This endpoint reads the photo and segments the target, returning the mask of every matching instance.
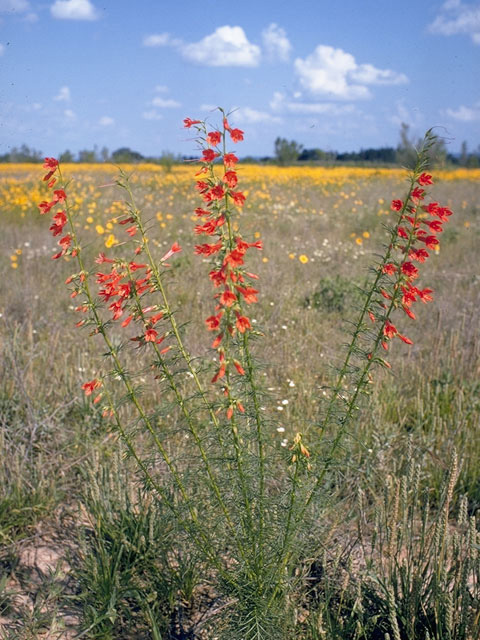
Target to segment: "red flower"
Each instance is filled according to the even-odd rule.
[[[231,138],[234,143],[237,143],[244,140],[243,136],[244,132],[237,128],[233,128],[235,129],[230,129],[230,134]]]
[[[181,247],[179,246],[177,242],[174,242],[170,249],[159,261],[163,262],[170,258],[173,254],[181,251]]]
[[[185,129],[186,128],[190,128],[192,125],[199,124],[202,122],[199,120],[193,120],[189,118],[185,118],[183,121]]]
[[[387,265],[386,263],[382,269],[382,272],[386,274],[391,275],[395,273],[397,269],[397,267],[392,263],[388,263]]]
[[[195,246],[195,255],[204,255],[209,256],[220,251],[224,245],[220,242],[215,244],[204,244]]]
[[[243,334],[246,330],[250,330],[251,328],[251,324],[248,318],[244,316],[238,315],[237,316],[236,325],[239,332]]]
[[[94,379],[94,380],[87,382],[82,385],[82,389],[84,390],[86,396],[90,396],[93,392],[95,390],[101,386],[102,384],[101,380],[98,379]]]
[[[155,329],[151,328],[150,328],[145,331],[144,337],[146,342],[155,342],[158,335],[158,333]]]
[[[237,360],[234,360],[233,362],[236,369],[240,376],[241,375],[245,375],[245,370]]]
[[[420,248],[421,249],[411,249],[408,255],[408,257],[412,260],[423,263],[429,256],[428,252],[424,249]]]
[[[398,338],[400,338],[403,342],[407,344],[412,345],[413,343],[410,339],[398,333],[397,334]]]
[[[224,117],[223,120],[223,125],[225,130],[229,131],[231,130],[230,126],[226,117]]]
[[[430,289],[426,288],[422,290],[417,290],[418,295],[419,297],[423,303],[427,303],[433,300],[433,297],[430,295],[433,291]]]
[[[235,188],[238,182],[238,178],[236,172],[234,171],[227,171],[224,176],[223,179],[226,184],[232,189]]]
[[[206,319],[205,321],[207,325],[208,330],[214,330],[219,329],[221,317],[222,319],[223,312],[221,312],[215,316],[211,316]]]
[[[411,198],[416,200],[420,200],[424,198],[425,191],[422,189],[418,187],[416,187],[412,190],[411,194]]]
[[[55,170],[58,166],[58,160],[52,157],[46,157],[44,160],[43,168],[46,169],[51,170]]]
[[[221,378],[225,375],[226,369],[226,368],[225,364],[222,364],[219,369],[216,375],[212,378],[211,382],[213,383],[217,382],[217,380]]]
[[[223,156],[224,165],[228,168],[234,167],[238,162],[238,159],[235,154],[231,153],[228,153]]]
[[[424,186],[433,184],[432,176],[431,175],[426,173],[422,173],[417,180],[418,184]]]
[[[396,199],[397,200],[392,200],[391,205],[391,209],[395,211],[399,211],[402,209],[403,205],[403,204],[402,200]]]
[[[49,212],[54,205],[55,207],[56,202],[54,201],[50,202],[42,201],[42,202],[38,204],[38,208],[39,208],[42,215]]]
[[[210,163],[216,158],[221,154],[215,152],[211,149],[206,149],[202,151],[203,158],[201,159],[205,162]]]
[[[401,269],[402,273],[411,279],[414,279],[418,277],[418,269],[410,262],[406,262],[402,264]]]
[[[221,135],[220,132],[213,131],[208,134],[207,133],[206,139],[207,143],[212,146],[216,146],[220,143],[221,139]]]
[[[238,192],[231,191],[231,195],[236,206],[242,207],[246,199],[245,195],[241,192],[237,191]]]
[[[392,324],[388,321],[386,321],[383,331],[384,335],[388,338],[393,338],[398,332],[394,325]]]
[[[67,197],[64,190],[62,189],[58,189],[60,190],[55,190],[53,194],[53,198],[54,202],[65,202]]]
[[[62,233],[63,229],[67,222],[67,217],[64,211],[59,211],[54,215],[52,224],[49,229],[54,236],[60,235]]]
[[[227,289],[222,293],[222,294],[220,298],[220,303],[224,306],[229,307],[233,305],[237,300],[237,296],[231,291]]]
[[[209,194],[211,195],[212,199],[216,199],[218,200],[224,197],[225,193],[224,188],[220,185],[216,185],[210,190]]]
[[[245,287],[245,288],[238,286],[236,286],[237,291],[239,291],[244,297],[245,301],[247,304],[256,303],[258,300],[256,295],[258,291],[251,287]]]

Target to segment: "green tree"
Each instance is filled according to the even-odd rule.
[[[71,151],[67,149],[67,150],[60,154],[58,159],[61,164],[74,162],[74,157]]]
[[[294,141],[289,141],[284,138],[277,137],[274,144],[274,151],[277,162],[282,166],[296,162],[302,152],[303,146]]]

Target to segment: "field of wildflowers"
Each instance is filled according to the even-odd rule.
[[[475,639],[480,631],[478,534],[475,516],[480,500],[480,448],[474,440],[479,418],[478,261],[480,170],[431,171],[421,154],[414,172],[382,169],[242,166],[229,148],[241,142],[243,133],[224,120],[219,130],[186,119],[200,145],[199,162],[171,168],[81,165],[59,167],[48,157],[43,169],[24,165],[0,165],[0,198],[4,227],[0,247],[4,279],[0,282],[2,362],[0,445],[3,459],[0,528],[5,579],[0,584],[0,616],[7,637],[181,638]],[[41,568],[31,560],[32,549],[46,549]]]

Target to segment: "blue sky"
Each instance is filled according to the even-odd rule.
[[[400,122],[406,122],[418,137],[431,126],[448,139],[450,151],[457,152],[465,139],[472,151],[480,144],[480,2],[471,0],[240,0],[233,2],[223,0],[0,0],[0,155],[23,142],[52,156],[64,151],[106,146],[112,151],[125,145],[149,156],[167,150],[189,156],[195,148],[182,124],[183,117],[216,119],[213,108],[237,109],[230,121],[246,131],[245,142],[236,150],[242,155],[271,155],[276,136],[297,140],[307,148],[346,151],[369,147],[396,146]]]

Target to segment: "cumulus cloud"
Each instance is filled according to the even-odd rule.
[[[333,98],[350,100],[363,99],[371,97],[371,93],[366,85],[379,84],[401,84],[409,81],[405,75],[394,71],[378,69],[370,64],[357,64],[353,55],[342,50],[325,45],[319,45],[312,54],[303,59],[297,58],[294,63],[295,70],[302,87],[314,95],[322,95]]]
[[[442,6],[440,13],[434,21],[429,26],[429,30],[433,33],[449,36],[452,35],[465,34],[470,36],[475,44],[480,45],[480,3],[465,3],[460,0],[447,0]]]
[[[230,26],[226,25],[217,28],[214,33],[208,35],[198,42],[189,44],[183,44],[180,49],[183,56],[187,59],[198,64],[215,67],[224,66],[237,66],[254,67],[259,64],[261,53],[260,47],[249,42],[243,29],[238,26]]]
[[[478,102],[472,107],[462,105],[456,109],[446,109],[446,114],[450,117],[456,120],[463,122],[474,122],[480,120],[480,102]]]
[[[292,47],[284,29],[280,27],[275,23],[271,23],[262,33],[262,39],[264,48],[268,58],[272,60],[288,61]]]
[[[64,86],[62,87],[61,87],[58,94],[53,98],[55,101],[59,101],[68,102],[71,100],[71,95],[70,90],[68,86]]]
[[[164,98],[157,96],[152,99],[151,103],[154,107],[165,108],[174,108],[182,106],[180,105],[182,104],[177,101],[172,99]]]
[[[90,21],[98,19],[99,15],[96,9],[89,0],[57,0],[50,8],[51,15],[55,18],[59,19],[80,20],[90,20]]]
[[[99,125],[105,127],[111,126],[115,123],[114,119],[108,116],[102,116],[99,121]]]

